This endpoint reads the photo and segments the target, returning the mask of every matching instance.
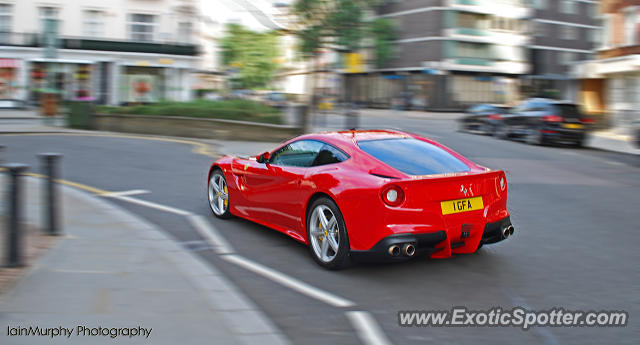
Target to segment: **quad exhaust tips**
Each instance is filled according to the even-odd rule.
[[[416,251],[415,245],[411,243],[404,243],[406,244],[397,245],[395,244],[388,247],[388,254],[393,257],[397,257],[401,255],[401,254],[408,257],[411,257],[415,255]]]
[[[502,230],[502,235],[504,240],[505,239],[512,235],[513,235],[514,231],[514,227],[511,225],[510,225],[506,227]]]

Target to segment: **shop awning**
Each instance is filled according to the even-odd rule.
[[[0,58],[0,68],[18,68],[20,65],[20,60],[12,59]]]

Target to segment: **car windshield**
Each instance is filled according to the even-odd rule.
[[[470,171],[470,169],[467,165],[446,151],[436,146],[423,141],[412,138],[395,138],[393,139],[363,140],[358,142],[359,147],[364,151],[386,164],[400,171],[410,175],[426,175],[450,173]]]

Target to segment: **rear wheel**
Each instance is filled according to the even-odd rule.
[[[532,145],[543,145],[544,141],[543,134],[541,130],[532,128],[527,132],[526,139],[526,143]]]
[[[573,144],[574,147],[579,148],[583,147],[584,145],[584,143],[585,139],[583,138],[579,138],[581,139],[577,139]]]
[[[307,217],[307,235],[310,251],[312,256],[317,263],[327,269],[340,269],[346,267],[350,262],[349,258],[350,248],[346,227],[343,217],[335,202],[328,198],[323,197],[314,201],[310,208]]]
[[[225,176],[221,170],[217,169],[210,174],[208,189],[208,197],[210,209],[216,217],[226,219],[232,216],[229,210],[229,194]]]
[[[497,125],[493,133],[495,137],[506,140],[509,136],[508,131],[508,129],[506,125]]]

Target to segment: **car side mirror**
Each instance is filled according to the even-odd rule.
[[[269,152],[265,152],[258,156],[257,162],[260,163],[268,163],[270,158],[270,154]]]

